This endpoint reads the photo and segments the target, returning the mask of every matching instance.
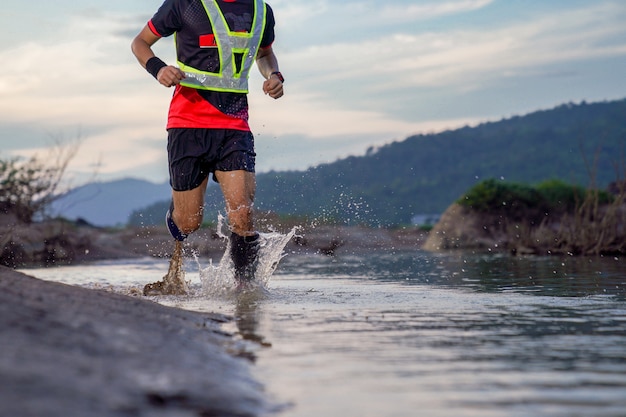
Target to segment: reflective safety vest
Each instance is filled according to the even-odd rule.
[[[220,68],[218,73],[203,71],[184,64],[179,59],[178,64],[187,77],[181,81],[181,85],[192,88],[226,92],[248,93],[248,79],[250,70],[255,60],[265,26],[266,16],[264,0],[254,0],[254,16],[250,33],[238,32],[231,32],[224,16],[217,4],[216,0],[201,0],[203,5],[210,20],[218,51],[220,63]],[[236,60],[236,54],[242,55],[240,69],[237,70]]]

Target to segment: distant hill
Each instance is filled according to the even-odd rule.
[[[97,182],[78,187],[54,202],[51,212],[73,220],[81,218],[96,226],[107,226],[126,225],[130,214],[137,209],[165,199],[170,195],[171,191],[168,182],[157,184],[147,181],[135,179],[124,179],[108,182]]]
[[[436,134],[418,135],[374,149],[370,148],[365,156],[347,158],[300,172],[272,172],[258,176],[257,208],[281,213],[304,214],[320,218],[329,217],[349,223],[362,223],[385,226],[409,223],[414,214],[441,213],[453,202],[477,182],[489,178],[502,178],[511,181],[534,184],[547,179],[559,179],[587,187],[594,176],[597,187],[605,187],[619,176],[623,178],[626,167],[626,99],[612,102],[569,104],[499,121]]]
[[[364,156],[353,156],[303,171],[273,172],[258,174],[256,208],[286,215],[299,215],[322,220],[334,220],[348,224],[366,224],[380,226],[408,224],[415,215],[441,213],[466,191],[479,181],[490,178],[503,178],[508,181],[534,184],[549,179],[558,179],[587,187],[594,176],[597,187],[603,188],[626,172],[626,99],[609,102],[568,104],[502,120],[435,134],[417,135],[377,148],[370,148]],[[160,223],[169,204],[167,184],[163,184],[148,198],[137,195],[146,188],[123,191],[94,205],[94,208],[114,210],[104,203],[129,199],[127,207],[135,206],[130,222],[148,224],[152,222]],[[205,219],[214,220],[218,210],[223,212],[223,199],[217,186],[209,186]]]

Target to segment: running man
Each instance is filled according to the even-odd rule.
[[[254,61],[265,79],[262,88],[269,97],[277,99],[283,96],[283,79],[272,46],[274,39],[274,17],[271,7],[260,0],[166,0],[132,42],[132,51],[139,62],[162,86],[174,88],[167,119],[169,172],[172,191],[172,204],[166,215],[166,224],[173,238],[180,243],[200,227],[203,218],[204,198],[210,173],[220,186],[225,200],[230,229],[231,256],[235,266],[235,277],[240,283],[253,280],[259,236],[254,227],[252,211],[256,187],[254,138],[248,123],[248,76]],[[152,47],[159,39],[174,35],[177,58],[177,65],[169,65],[154,55]]]

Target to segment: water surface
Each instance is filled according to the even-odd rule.
[[[254,362],[253,370],[270,397],[283,407],[282,415],[298,417],[341,416],[377,417],[436,416],[626,416],[626,274],[622,258],[520,258],[491,254],[450,253],[437,255],[419,251],[336,256],[290,255],[283,259],[267,285],[268,290],[238,297],[225,294],[207,294],[199,279],[209,260],[200,260],[200,271],[193,260],[187,263],[187,276],[196,292],[188,297],[156,297],[159,302],[193,310],[221,312],[237,318],[224,329],[235,333],[235,348]],[[146,259],[97,263],[93,265],[26,271],[34,276],[81,285],[107,287],[123,292],[160,278],[167,271],[167,260]]]

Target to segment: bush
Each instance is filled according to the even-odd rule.
[[[593,190],[588,190],[580,186],[568,184],[560,180],[547,180],[534,187],[522,184],[488,179],[477,184],[468,191],[457,203],[481,212],[500,213],[504,212],[509,216],[527,216],[536,213],[549,213],[553,214],[572,213],[591,195],[596,198],[599,204],[606,204],[612,201],[611,195],[605,191]]]
[[[548,209],[556,211],[560,213],[574,212],[590,195],[597,199],[597,203],[601,205],[611,203],[613,199],[611,195],[606,191],[594,190],[588,190],[581,186],[568,184],[560,180],[553,179],[545,181],[537,185],[536,188],[544,199]]]
[[[539,209],[543,208],[544,200],[541,194],[533,187],[521,184],[488,179],[477,184],[468,191],[457,203],[463,206],[471,208],[478,211],[496,213],[505,212],[509,215],[522,215],[529,209]]]
[[[560,180],[553,179],[545,181],[537,185],[537,189],[544,199],[550,208],[552,208],[560,212],[570,212],[574,210],[580,202],[584,199],[587,192],[585,188],[578,186],[568,184]]]
[[[25,223],[31,223],[36,214],[44,216],[51,203],[58,197],[57,192],[68,164],[78,150],[78,144],[67,146],[58,145],[51,149],[51,156],[45,159],[34,156],[26,160],[19,158],[0,159],[0,214],[13,214],[21,221]]]
[[[574,185],[570,185],[558,180],[549,180],[532,187],[490,179],[477,184],[458,200],[458,204],[486,214],[482,219],[485,235],[498,240],[499,247],[509,249],[514,253],[544,253],[580,255],[626,254],[626,183],[618,181],[612,187],[613,194],[592,188],[587,189]]]

